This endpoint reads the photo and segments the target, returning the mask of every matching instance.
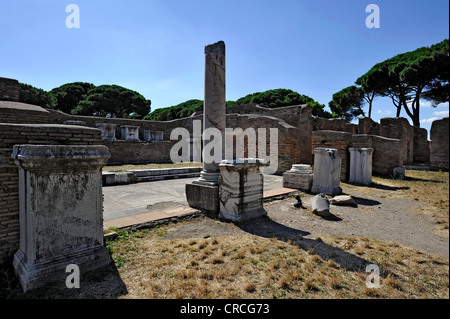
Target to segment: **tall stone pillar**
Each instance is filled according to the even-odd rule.
[[[218,177],[220,172],[219,165],[224,158],[226,117],[225,71],[225,45],[223,40],[205,47],[205,72],[204,95],[203,122],[204,135],[203,144],[203,170],[197,183],[212,185],[218,185]],[[216,147],[212,148],[207,145],[211,143],[215,143]],[[210,138],[209,132],[214,135],[214,139],[206,140]],[[219,146],[217,138],[221,141]],[[220,156],[216,153],[219,152]]]
[[[186,184],[186,195],[189,206],[205,210],[210,213],[217,214],[219,210],[219,196],[218,183],[220,171],[219,164],[224,159],[225,141],[226,113],[225,74],[225,45],[223,40],[205,47],[205,74],[204,93],[203,128],[203,168],[199,179],[190,184]]]

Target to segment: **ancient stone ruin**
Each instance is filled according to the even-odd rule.
[[[372,175],[395,176],[404,174],[406,167],[416,165],[432,169],[449,171],[448,118],[433,122],[428,142],[426,129],[414,128],[403,118],[382,118],[378,124],[369,118],[361,117],[356,125],[341,119],[326,119],[313,116],[309,105],[296,105],[272,109],[253,104],[225,108],[225,44],[221,41],[205,47],[205,101],[203,114],[166,122],[73,115],[19,102],[19,81],[0,77],[0,142],[0,263],[14,260],[14,266],[25,290],[37,287],[48,280],[56,280],[64,264],[75,263],[94,268],[109,263],[102,241],[102,180],[101,167],[106,164],[171,163],[170,152],[177,141],[169,139],[174,128],[186,128],[189,132],[190,149],[198,153],[202,150],[214,158],[207,162],[204,155],[201,176],[196,182],[185,185],[188,204],[234,222],[265,214],[262,204],[263,175],[261,171],[276,162],[275,174],[283,175],[283,186],[313,193],[335,195],[341,193],[340,182],[370,185]],[[225,159],[225,128],[239,128],[234,135],[244,141],[243,153]],[[211,149],[211,136],[220,136],[222,147]],[[255,145],[248,145],[247,129],[255,130]],[[276,148],[273,148],[271,130],[276,130]],[[203,121],[202,127],[196,130],[194,121]],[[257,157],[252,156],[254,148],[258,149]],[[204,134],[203,143],[198,143]]]

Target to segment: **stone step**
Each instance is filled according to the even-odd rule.
[[[103,186],[119,185],[124,184],[128,184],[140,182],[148,182],[168,179],[179,178],[186,178],[199,177],[201,172],[202,168],[198,167],[181,167],[179,168],[173,168],[151,169],[140,169],[121,171],[109,171],[105,170],[102,173]]]
[[[200,172],[196,172],[192,173],[185,173],[177,174],[159,175],[151,176],[139,177],[137,178],[137,182],[148,182],[162,180],[172,179],[183,178],[187,178],[198,177],[200,176]]]

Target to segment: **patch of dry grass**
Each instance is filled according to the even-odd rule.
[[[361,271],[350,271],[342,267],[332,259],[325,260],[311,251],[306,251],[300,248],[295,243],[249,235],[165,240],[151,231],[142,238],[137,237],[132,240],[132,244],[117,245],[113,255],[116,262],[125,259],[118,269],[121,277],[129,292],[122,298],[372,298],[449,298],[448,281],[449,271],[448,262],[441,258],[431,256],[399,244],[358,237],[322,237],[325,243],[359,256],[379,266],[381,270],[381,285],[379,289],[368,289],[365,284],[368,273]]]

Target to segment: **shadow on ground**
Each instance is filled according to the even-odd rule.
[[[112,259],[109,266],[94,271],[84,272],[80,269],[80,288],[67,288],[65,280],[58,281],[41,288],[32,290],[24,294],[17,276],[16,276],[11,262],[6,262],[0,266],[0,299],[114,299],[127,294],[127,289],[119,274],[119,273]],[[67,272],[67,277],[71,274]]]
[[[332,260],[344,268],[351,271],[358,271],[365,270],[366,266],[372,263],[364,259],[349,253],[339,248],[326,244],[320,239],[309,239],[303,237],[310,234],[310,233],[289,227],[272,220],[268,216],[264,216],[245,221],[237,222],[234,224],[244,231],[254,235],[266,238],[276,238],[279,240],[296,244],[300,248],[318,255],[325,260]]]

